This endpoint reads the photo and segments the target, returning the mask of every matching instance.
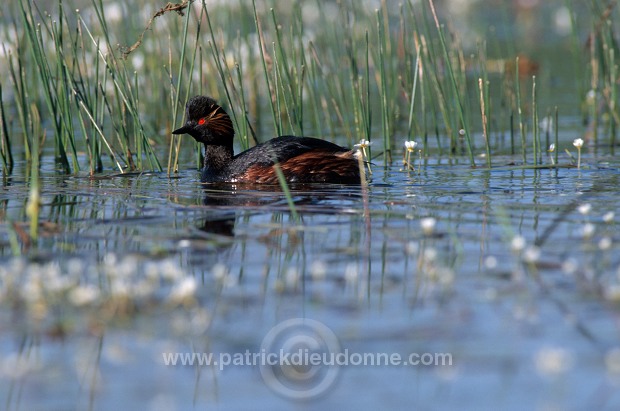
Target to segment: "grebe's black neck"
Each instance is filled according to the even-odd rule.
[[[233,149],[232,144],[228,145],[219,145],[205,144],[204,173],[217,174],[226,168],[231,163],[233,156]]]

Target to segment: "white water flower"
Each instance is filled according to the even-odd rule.
[[[405,145],[406,150],[409,152],[413,152],[418,144],[417,142],[412,140],[413,141],[405,141],[404,145]]]
[[[372,143],[373,142],[363,139],[361,139],[357,145],[356,143],[353,147],[359,149],[358,153],[362,152],[361,153],[361,159],[363,159],[368,158],[368,154],[367,149]],[[370,163],[368,163],[368,174],[372,174],[371,168],[370,167]],[[358,154],[358,159],[360,158]]]
[[[429,263],[429,264],[437,260],[438,254],[437,250],[434,248],[425,248],[423,252],[423,253],[422,257],[425,263]]]
[[[523,259],[525,262],[530,263],[534,263],[538,262],[539,258],[540,258],[541,252],[540,248],[536,246],[529,246],[524,250]]]
[[[411,242],[408,242],[405,248],[407,254],[410,255],[414,255],[418,254],[420,248],[418,243],[413,241],[409,241]]]
[[[193,297],[196,291],[197,287],[197,280],[193,277],[185,277],[175,285],[172,289],[170,293],[169,299],[174,302],[181,302],[189,298]]]
[[[581,157],[581,149],[584,143],[583,139],[579,138],[578,138],[573,141],[573,145],[577,148],[578,152],[577,168],[580,169]]]
[[[427,235],[431,235],[434,230],[436,223],[437,222],[435,218],[431,217],[426,217],[428,218],[422,218],[420,221],[420,225],[424,234]]]
[[[554,166],[555,162],[554,157],[550,154],[554,153],[556,148],[554,143],[553,143],[549,145],[548,152],[550,153],[549,157],[551,161],[551,162]]]
[[[498,267],[498,261],[496,257],[494,256],[487,256],[484,260],[484,264],[486,268],[492,270]]]
[[[101,293],[98,287],[91,285],[82,285],[72,289],[68,296],[70,302],[76,306],[81,306],[88,305],[96,301],[99,297]]]
[[[583,237],[586,238],[591,238],[595,231],[595,227],[594,224],[588,223],[587,223],[583,226],[582,233]]]
[[[526,241],[524,237],[520,236],[516,236],[512,239],[511,244],[511,249],[516,252],[519,252],[523,250],[526,244]]]
[[[615,213],[612,211],[610,211],[603,215],[603,221],[606,223],[612,223],[615,217]]]
[[[580,205],[579,205],[577,209],[579,213],[583,215],[587,215],[591,210],[591,204],[587,203],[585,203]]]
[[[406,150],[405,155],[403,159],[403,165],[405,165],[408,171],[409,170],[413,168],[411,164],[411,153],[413,153],[415,149],[418,144],[416,141],[412,140],[408,141],[405,141],[404,145]]]
[[[576,272],[579,267],[577,260],[573,258],[568,258],[567,260],[563,261],[561,266],[564,273],[568,275],[572,275]]]
[[[612,239],[609,237],[605,237],[601,238],[598,244],[599,249],[602,250],[607,250],[611,248],[612,244]]]
[[[355,144],[354,146],[355,148],[359,148],[363,150],[369,147],[372,143],[373,142],[363,139],[361,139],[358,144]]]
[[[325,262],[320,260],[316,260],[311,264],[310,268],[310,272],[312,279],[316,281],[320,281],[326,278],[328,268],[326,263]]]
[[[543,375],[550,376],[559,375],[564,373],[571,369],[573,364],[573,354],[567,349],[556,347],[551,348],[543,348],[536,353],[535,360],[536,367],[539,373]]]

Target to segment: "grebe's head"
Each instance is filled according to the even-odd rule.
[[[218,105],[214,99],[206,96],[195,96],[188,101],[186,107],[186,120],[184,125],[171,133],[176,134],[188,134],[201,143],[208,145],[227,145],[232,144],[232,140],[234,136],[234,129],[230,118],[223,108]]]

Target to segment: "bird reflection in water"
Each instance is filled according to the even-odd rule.
[[[290,207],[279,185],[251,185],[231,183],[204,184],[204,194],[203,205],[215,212],[201,223],[200,230],[206,233],[230,237],[234,236],[235,221],[240,214],[247,215],[278,212],[289,214]],[[361,198],[361,193],[359,188],[337,185],[320,185],[302,184],[289,186],[296,210],[302,214],[341,214],[343,206],[351,207],[351,201],[358,205]],[[340,205],[335,207],[331,200],[336,200]]]

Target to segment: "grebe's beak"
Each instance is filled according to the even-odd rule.
[[[185,124],[185,125],[173,131],[172,130],[172,134],[178,135],[179,134],[187,134],[193,128],[187,124]]]

